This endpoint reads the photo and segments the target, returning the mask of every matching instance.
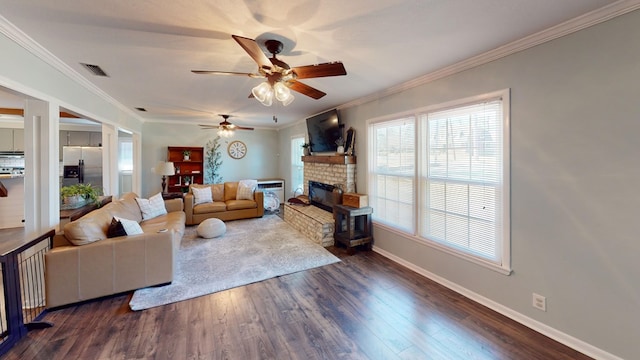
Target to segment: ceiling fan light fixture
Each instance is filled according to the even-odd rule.
[[[284,102],[290,98],[291,94],[291,93],[290,89],[280,82],[276,82],[273,87],[275,94],[276,99],[282,102]]]
[[[286,106],[292,103],[295,98],[292,94],[288,94],[290,95],[284,100],[282,100],[283,107],[284,106]]]
[[[233,134],[233,130],[229,129],[228,128],[224,126],[220,126],[218,129],[217,135],[221,137],[226,138],[231,137]]]
[[[252,89],[252,93],[255,98],[265,106],[270,106],[272,102],[273,94],[273,90],[271,86],[268,82],[263,82],[258,85]]]

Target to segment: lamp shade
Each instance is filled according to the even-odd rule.
[[[290,92],[289,88],[288,88],[280,82],[276,82],[273,87],[275,94],[276,99],[280,101],[284,101],[291,95]]]
[[[155,172],[160,175],[166,176],[170,176],[175,175],[175,170],[174,163],[172,162],[160,162],[156,167]]]
[[[252,93],[254,97],[264,105],[269,107],[272,103],[273,95],[273,90],[268,82],[263,82],[252,89]]]

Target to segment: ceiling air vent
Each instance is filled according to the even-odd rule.
[[[148,111],[144,108],[140,107],[136,107],[135,109],[141,112],[145,112]]]
[[[108,75],[97,65],[82,63],[80,64],[90,71],[93,75],[97,76],[108,77]]]

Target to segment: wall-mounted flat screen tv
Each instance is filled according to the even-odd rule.
[[[339,116],[337,109],[333,109],[311,117],[306,119],[311,153],[315,155],[335,155],[338,146],[335,141],[342,136],[342,131]]]

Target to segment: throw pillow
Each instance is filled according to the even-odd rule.
[[[194,205],[196,205],[204,203],[209,203],[213,202],[211,188],[210,186],[200,188],[198,187],[192,187],[191,189],[193,193],[194,197]]]
[[[122,236],[126,236],[127,234],[121,222],[119,221],[114,217],[112,220],[110,225],[107,231],[107,237],[110,238]]]
[[[136,198],[136,202],[137,202],[142,214],[142,220],[146,220],[154,218],[161,215],[167,214],[167,211],[165,207],[163,198],[161,193],[159,193],[147,199]]]
[[[257,186],[257,180],[239,180],[238,188],[236,196],[236,200],[253,200],[254,196],[253,192]]]
[[[126,233],[126,235],[132,235],[143,234],[143,231],[139,224],[136,221],[117,217],[113,217],[121,223],[123,228]]]

